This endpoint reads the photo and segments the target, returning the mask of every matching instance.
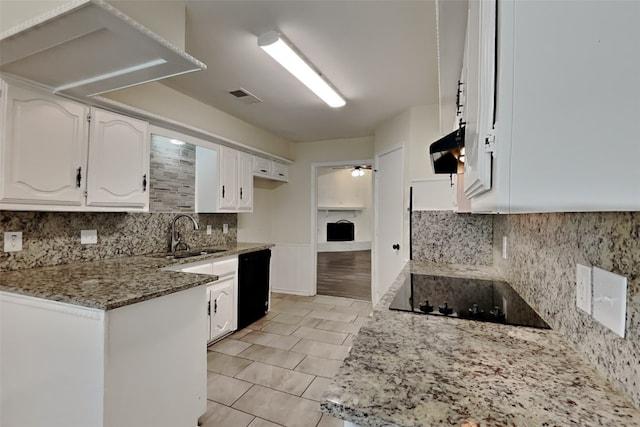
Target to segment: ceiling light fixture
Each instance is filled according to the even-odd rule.
[[[336,108],[341,107],[345,105],[345,100],[307,63],[302,58],[282,36],[282,35],[275,31],[269,31],[258,36],[258,45],[320,98],[331,107]]]
[[[359,166],[355,166],[351,173],[352,177],[357,177],[364,176],[364,170]]]

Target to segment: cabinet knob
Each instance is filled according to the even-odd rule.
[[[392,247],[394,250],[398,250],[400,249],[400,245],[399,244],[396,244],[392,245]]]

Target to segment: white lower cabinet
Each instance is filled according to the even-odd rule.
[[[150,146],[147,122],[99,109],[35,90],[12,85],[0,80],[0,208],[14,210],[101,211],[147,211],[149,203],[149,168]]]
[[[219,280],[208,286],[207,290],[208,296],[209,332],[209,342],[213,341],[233,331],[233,320],[235,308],[234,301],[234,277],[228,277],[223,279]]]
[[[207,344],[214,342],[237,329],[237,287],[238,257],[234,255],[214,260],[209,260],[174,266],[165,267],[164,270],[198,274],[215,275],[218,279],[207,284],[206,298],[207,326]]]
[[[0,425],[41,427],[58,426],[107,427],[140,426],[172,427],[179,426],[197,426],[198,418],[206,412],[206,348],[203,342],[205,335],[205,286],[190,289],[107,311],[83,307],[19,295],[0,292],[0,401]]]

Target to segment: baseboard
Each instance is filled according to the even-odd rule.
[[[322,242],[317,244],[317,252],[341,252],[354,251],[371,250],[371,241],[350,241],[348,242]]]

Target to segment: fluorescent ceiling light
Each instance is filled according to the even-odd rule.
[[[345,106],[345,100],[315,71],[303,60],[283,38],[277,31],[271,31],[258,36],[258,45],[305,85],[320,98],[330,106],[334,108]]]
[[[159,58],[154,60],[128,67],[96,76],[71,83],[60,86],[54,89],[59,92],[90,84],[117,77],[130,73],[143,70],[167,63],[167,61],[161,58]],[[97,95],[96,93],[89,96]]]

